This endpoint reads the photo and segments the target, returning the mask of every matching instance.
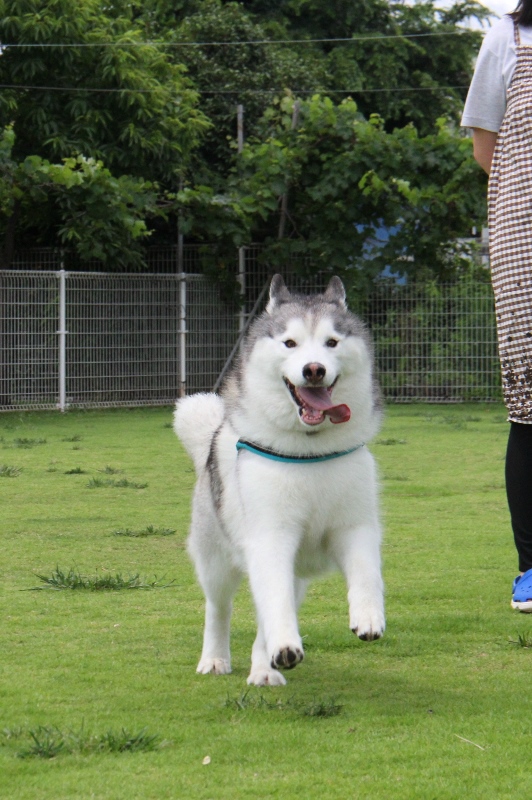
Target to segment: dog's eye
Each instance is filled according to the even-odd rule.
[[[326,346],[330,348],[333,348],[337,346],[338,342],[338,340],[332,338],[326,341]]]
[[[291,339],[286,339],[288,340],[284,341],[284,345],[288,348],[293,348],[297,346],[296,342],[295,341]]]

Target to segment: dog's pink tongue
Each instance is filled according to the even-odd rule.
[[[313,409],[322,411],[326,415],[330,417],[332,423],[339,424],[337,423],[347,422],[350,418],[351,413],[349,408],[346,404],[333,405],[330,394],[325,387],[297,387],[297,393],[301,400],[308,406]]]

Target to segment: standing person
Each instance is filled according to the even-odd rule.
[[[496,23],[486,35],[479,54],[462,119],[462,126],[472,128],[475,159],[489,175],[488,194],[488,220],[490,239],[490,260],[494,293],[504,398],[509,413],[510,431],[506,459],[506,488],[520,571],[513,584],[511,606],[521,611],[532,612],[532,0],[519,0],[516,10]]]

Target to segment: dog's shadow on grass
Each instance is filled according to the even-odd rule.
[[[348,719],[354,716],[374,717],[393,716],[405,718],[414,715],[425,716],[442,713],[450,708],[460,707],[467,698],[467,690],[465,686],[460,689],[424,680],[420,681],[413,670],[411,675],[390,675],[388,671],[380,669],[372,671],[357,668],[356,663],[348,667],[331,667],[325,676],[318,665],[314,664],[306,670],[302,664],[298,668],[298,673],[290,671],[287,685],[282,687],[258,687],[245,685],[247,671],[239,667],[229,676],[220,681],[219,687],[224,699],[223,706],[232,712],[276,710],[294,713],[298,716],[315,717],[343,716]]]
[[[402,663],[398,669],[387,657],[384,663],[376,652],[372,658],[358,658],[360,652],[356,646],[349,651],[347,647],[329,648],[324,659],[321,646],[308,647],[305,659],[297,668],[286,672],[287,685],[282,687],[264,687],[247,686],[246,681],[249,670],[249,662],[239,653],[235,653],[232,673],[221,678],[212,676],[198,676],[198,680],[214,680],[228,699],[228,705],[238,707],[238,698],[246,693],[246,701],[242,701],[242,709],[268,708],[268,702],[276,703],[285,710],[332,704],[341,707],[341,714],[363,713],[371,716],[419,714],[434,714],[437,710],[467,703],[468,691],[466,685],[446,685],[427,674],[420,675],[416,668]]]

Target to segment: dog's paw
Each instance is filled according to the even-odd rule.
[[[357,628],[352,629],[354,634],[358,636],[359,639],[366,641],[372,641],[381,638],[383,634],[383,630],[376,631],[372,630],[359,632]]]
[[[247,679],[247,685],[264,686],[282,686],[286,685],[286,680],[282,674],[276,669],[259,668],[255,669],[252,669]]]
[[[196,672],[202,674],[207,674],[222,675],[231,673],[231,665],[229,661],[219,658],[202,658],[199,663]]]
[[[303,660],[304,656],[303,650],[295,646],[285,646],[276,651],[271,658],[271,667],[276,670],[283,669],[292,669]]]
[[[351,629],[355,635],[362,640],[367,641],[372,641],[381,638],[385,629],[385,621],[383,612],[376,612],[372,614],[359,615],[358,619],[351,625]]]

